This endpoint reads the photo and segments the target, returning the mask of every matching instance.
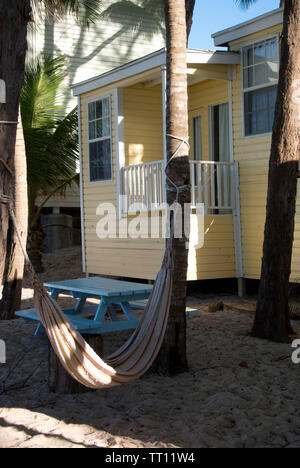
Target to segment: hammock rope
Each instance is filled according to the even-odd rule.
[[[76,380],[87,387],[97,389],[112,387],[127,383],[136,379],[145,373],[153,363],[160,349],[167,326],[173,286],[173,256],[172,243],[174,236],[174,217],[172,217],[170,237],[167,241],[163,262],[144,312],[137,327],[127,342],[119,349],[104,360],[99,356],[94,351],[74,327],[71,322],[40,282],[30,260],[18,228],[11,198],[0,193],[0,202],[7,205],[21,249],[24,255],[27,271],[33,285],[35,307],[53,348],[62,365],[69,374]],[[186,185],[179,187],[169,178],[177,194],[177,201],[181,191],[187,190],[190,186]],[[170,160],[175,157],[183,144],[188,144],[187,139],[170,136],[182,142]]]

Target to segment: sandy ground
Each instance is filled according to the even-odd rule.
[[[299,385],[300,367],[291,362],[291,345],[269,343],[249,336],[253,319],[252,315],[244,312],[232,311],[209,313],[206,306],[216,298],[200,293],[195,297],[188,297],[189,307],[199,308],[199,313],[188,318],[188,350],[189,372],[173,378],[152,375],[148,375],[127,386],[78,395],[56,395],[47,391],[47,341],[45,337],[33,337],[35,326],[19,320],[0,322],[0,339],[6,340],[8,364],[0,365],[0,448],[76,447],[81,448],[108,447],[112,448],[133,447],[161,448],[170,447],[300,447],[300,389]],[[42,276],[42,280],[57,280],[80,276],[80,250],[65,250],[63,255],[46,255],[47,273]],[[119,347],[129,334],[124,333],[105,335],[105,351],[109,352]],[[223,300],[228,304],[244,308],[254,307],[253,299],[247,298],[243,300],[226,296]],[[23,308],[31,307],[32,290],[25,281]],[[63,306],[71,304],[72,300],[66,297],[62,301]],[[300,334],[300,322],[293,322],[294,328]]]

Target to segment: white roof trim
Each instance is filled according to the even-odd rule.
[[[283,8],[277,9],[235,26],[215,33],[211,36],[213,37],[215,46],[227,46],[229,42],[243,37],[254,33],[267,28],[283,23]]]
[[[165,64],[165,48],[160,50],[117,68],[98,76],[71,86],[74,97],[92,90],[106,86],[113,83],[143,72],[147,71]]]
[[[194,49],[187,49],[187,65],[194,64],[218,64],[231,65],[240,64],[240,57],[238,53],[225,51],[206,50]]]
[[[107,72],[101,75],[71,86],[74,96],[78,96],[84,93],[103,87],[148,71],[159,67],[166,64],[166,49],[162,49]],[[223,51],[192,49],[187,49],[187,64],[225,64],[232,65],[241,63],[239,53]]]

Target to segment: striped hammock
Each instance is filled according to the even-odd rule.
[[[98,389],[120,385],[137,379],[147,371],[154,361],[160,349],[164,337],[168,319],[173,283],[173,263],[170,240],[166,250],[162,266],[158,274],[149,300],[138,326],[128,341],[117,351],[104,360],[99,357],[73,326],[68,317],[64,315],[60,307],[38,280],[19,233],[14,213],[8,202],[10,212],[16,231],[17,236],[26,261],[26,266],[34,288],[34,301],[36,310],[49,338],[51,344],[62,365],[71,376],[80,383],[89,388]]]

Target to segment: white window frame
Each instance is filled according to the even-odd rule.
[[[109,94],[107,95],[98,97],[98,98],[87,101],[87,133],[88,155],[88,179],[90,184],[99,183],[111,183],[113,180],[113,172],[112,149],[112,126],[111,103],[111,95]],[[111,170],[111,178],[103,180],[91,180],[90,165],[90,144],[95,143],[101,141],[107,140],[110,139],[110,144],[111,152],[110,150]],[[96,102],[106,100],[104,99],[108,99],[109,105],[110,132],[108,136],[98,138],[89,140],[89,122],[90,124],[89,115],[89,104]]]
[[[246,135],[245,130],[245,124],[246,126],[245,117],[245,106],[244,97],[245,93],[271,87],[277,85],[278,87],[278,80],[272,84],[268,83],[263,84],[244,89],[244,72],[243,53],[243,49],[247,48],[247,47],[274,39],[276,39],[277,45],[277,49],[278,63],[280,67],[280,55],[279,38],[279,34],[273,35],[258,39],[241,45],[240,49],[241,61],[241,93],[242,115],[242,132],[243,138],[251,138],[267,136],[272,134],[272,131],[268,132],[251,135]]]

